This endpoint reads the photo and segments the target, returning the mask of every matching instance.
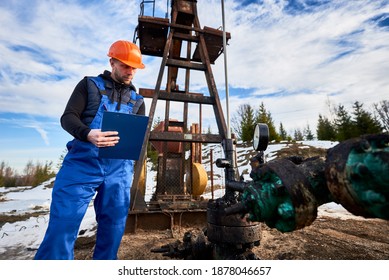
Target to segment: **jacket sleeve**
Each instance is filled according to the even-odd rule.
[[[87,136],[91,129],[81,121],[81,117],[86,107],[88,100],[87,81],[84,77],[76,86],[71,96],[70,97],[60,121],[63,128],[65,130],[74,137],[78,139],[83,141],[87,141]]]

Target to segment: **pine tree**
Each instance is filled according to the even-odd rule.
[[[282,123],[280,123],[279,132],[280,140],[287,140],[288,138],[288,136],[286,130],[284,128]]]
[[[334,141],[336,138],[336,131],[334,126],[330,121],[329,119],[319,114],[319,118],[316,131],[318,140],[327,140]]]
[[[231,123],[233,132],[236,134],[237,138],[243,141],[244,142],[248,142],[252,140],[254,135],[255,124],[254,117],[255,112],[254,111],[250,104],[244,104],[239,106],[237,111],[235,115],[232,117]]]
[[[241,127],[242,130],[241,139],[243,142],[247,142],[252,141],[254,133],[255,125],[254,114],[254,109],[248,104],[247,104],[243,106],[243,107]]]
[[[336,111],[335,125],[337,134],[336,140],[341,141],[343,141],[352,138],[355,132],[355,126],[351,119],[350,115],[349,114],[346,110],[343,105],[339,105]]]
[[[304,140],[304,138],[303,134],[300,129],[295,129],[294,132],[294,140],[296,141],[300,141]]]
[[[280,137],[276,131],[276,129],[273,121],[271,115],[271,113],[267,111],[263,102],[262,102],[260,106],[258,111],[256,112],[255,123],[263,123],[268,125],[269,131],[269,141],[276,140],[274,141],[279,141],[280,139]]]
[[[358,103],[360,102],[356,101],[353,106],[354,110],[353,115],[354,115],[354,119],[353,120],[355,128],[353,137],[356,137],[361,135],[368,134],[380,133],[382,130],[381,126],[378,120],[372,117],[370,113],[363,109],[363,103]]]
[[[255,127],[255,121],[254,117],[255,113],[253,108],[248,104],[244,104],[239,106],[237,112],[233,118],[232,119],[232,127],[238,139],[242,140],[243,142],[247,142],[252,141]]]
[[[212,134],[211,126],[209,125],[207,129],[206,135],[207,134]]]
[[[309,141],[314,140],[314,136],[311,130],[309,125],[308,124],[304,130],[304,138]]]

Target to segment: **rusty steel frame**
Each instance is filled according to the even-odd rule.
[[[140,94],[147,98],[152,98],[149,114],[149,120],[140,156],[138,162],[146,162],[147,145],[149,141],[181,142],[190,144],[199,143],[221,143],[227,135],[227,127],[211,67],[211,65],[222,52],[220,42],[223,32],[209,27],[201,28],[197,13],[196,0],[178,0],[172,2],[171,23],[166,19],[143,16],[139,16],[139,22],[141,26],[137,28],[141,35],[139,39],[144,40],[148,43],[156,43],[158,47],[151,45],[143,46],[150,52],[146,54],[162,57],[161,65],[154,90],[150,89],[140,89]],[[202,217],[204,224],[206,224],[206,208],[180,210],[180,214],[175,210],[150,211],[138,187],[143,164],[136,164],[134,170],[134,178],[131,190],[131,202],[128,220],[128,227],[130,231],[145,227],[143,222],[158,216],[162,224],[167,225],[164,217],[171,211],[174,221],[177,215],[184,218],[186,212]],[[199,104],[200,118],[202,113],[201,104],[213,106],[217,126],[219,130],[219,134],[201,134],[202,123],[200,119],[199,129],[192,131],[187,129],[188,103]],[[169,119],[170,101],[183,102],[184,106],[183,113],[183,133],[168,131],[170,121]],[[205,73],[209,96],[189,91],[190,71],[201,71]],[[165,115],[165,130],[160,132],[151,131],[158,100],[166,100]],[[176,88],[175,84],[177,77],[178,69],[185,69],[185,89],[180,91]],[[181,49],[183,41],[187,41],[186,59],[180,57]],[[168,70],[166,90],[161,89],[162,81],[166,67]],[[191,58],[191,46],[193,42],[197,45]],[[176,222],[169,221],[169,228]],[[164,44],[162,53],[161,44]],[[214,45],[217,41],[218,47]],[[164,37],[166,32],[168,36]]]

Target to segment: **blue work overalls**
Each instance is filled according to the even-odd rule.
[[[96,243],[93,256],[94,259],[116,259],[119,247],[124,231],[130,203],[130,190],[133,173],[133,160],[103,159],[98,157],[98,148],[90,142],[74,139],[67,144],[68,152],[63,161],[62,167],[57,175],[53,189],[49,224],[43,241],[34,259],[74,259],[74,246],[81,222],[91,200],[95,194],[94,205],[96,216],[97,226]],[[96,114],[89,126],[92,129],[101,128],[101,124],[103,112],[107,110],[125,113],[132,113],[135,102],[131,102],[117,106],[117,102],[110,101],[107,95],[102,95],[100,104]],[[97,86],[101,87],[102,78],[91,78]],[[132,90],[131,95],[137,99],[143,98]]]

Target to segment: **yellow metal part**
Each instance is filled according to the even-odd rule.
[[[192,194],[195,195],[202,195],[207,185],[208,178],[207,173],[203,166],[199,163],[193,163],[192,168]]]
[[[138,188],[143,197],[145,196],[146,182],[146,170],[147,166],[146,165],[147,161],[145,160],[143,164],[143,165],[139,180]]]

